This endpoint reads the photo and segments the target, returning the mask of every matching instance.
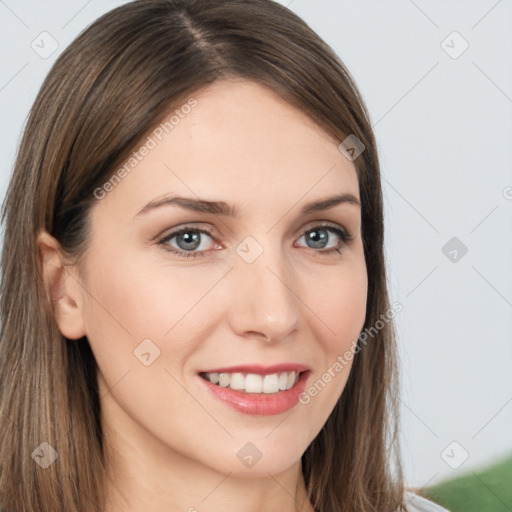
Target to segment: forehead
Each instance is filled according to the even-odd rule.
[[[131,158],[125,162],[123,176],[108,193],[106,200],[122,204],[124,208],[138,211],[148,201],[167,193],[175,193],[207,199],[232,200],[245,204],[257,203],[262,208],[266,201],[297,202],[303,197],[305,201],[327,194],[349,192],[358,198],[358,182],[355,167],[338,149],[338,142],[316,125],[307,115],[288,104],[275,93],[262,85],[244,80],[225,80],[211,85],[194,94],[173,109],[135,148]]]

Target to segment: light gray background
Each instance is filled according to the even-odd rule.
[[[334,48],[356,80],[369,108],[379,145],[385,198],[386,242],[391,297],[405,306],[396,318],[402,361],[403,454],[408,484],[420,487],[434,484],[445,478],[471,471],[512,450],[512,346],[511,342],[512,314],[512,0],[461,1],[393,0],[386,1],[282,0]],[[100,0],[0,0],[1,53],[0,80],[0,192],[3,199],[26,117],[39,88],[53,61],[81,30],[106,11],[125,2]],[[441,249],[454,236],[468,248],[467,254],[457,253],[457,261],[451,261]],[[43,59],[30,45],[52,49],[46,31],[59,43],[57,51]],[[460,56],[466,40],[469,47]]]

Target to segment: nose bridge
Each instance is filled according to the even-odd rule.
[[[289,264],[279,244],[271,245],[272,236],[266,236],[265,241],[262,245],[254,237],[247,237],[237,246],[232,275],[232,288],[229,293],[232,298],[230,308],[231,312],[231,322],[234,330],[242,335],[247,332],[263,334],[271,340],[278,340],[288,335],[297,327],[299,314],[298,299],[294,292],[295,287],[293,270]]]

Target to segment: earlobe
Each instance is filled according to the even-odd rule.
[[[67,339],[79,339],[85,336],[85,325],[83,315],[83,306],[81,286],[73,266],[66,265],[65,260],[59,242],[45,231],[38,235],[37,243],[40,268],[47,296],[57,324],[60,331]]]

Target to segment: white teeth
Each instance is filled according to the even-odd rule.
[[[233,373],[229,382],[229,384],[230,388],[236,390],[243,390],[244,388],[244,377],[242,373]],[[223,374],[225,375],[230,376],[227,374]]]
[[[256,374],[248,374],[245,379],[245,384],[244,388],[247,393],[261,393],[263,388],[263,380],[261,376]]]
[[[296,375],[294,371],[289,374],[288,375],[287,388],[289,388],[294,385]]]
[[[225,373],[221,373],[219,377],[219,381],[218,385],[222,387],[227,387],[230,383],[230,377],[229,375]]]
[[[282,390],[286,390],[287,388],[288,377],[286,373],[282,373],[279,377],[279,389]]]
[[[263,386],[262,391],[265,393],[275,393],[279,391],[279,376],[276,374],[272,374],[270,375],[266,375],[263,379]]]
[[[224,387],[229,387],[235,390],[245,391],[247,393],[261,393],[270,394],[289,389],[295,385],[299,377],[299,373],[294,371],[290,372],[286,372],[270,374],[263,376],[257,374],[229,373],[204,373],[204,377],[212,383]]]

